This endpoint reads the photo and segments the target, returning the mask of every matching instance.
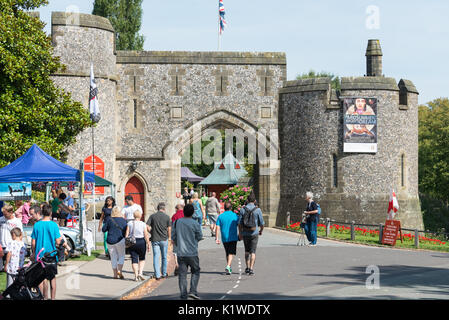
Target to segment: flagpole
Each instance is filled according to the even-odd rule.
[[[92,170],[94,177],[93,187],[92,189],[93,207],[93,211],[94,229],[93,231],[94,235],[94,250],[96,250],[96,234],[97,230],[96,221],[96,211],[95,192],[95,152],[94,133],[94,126],[92,123],[92,142],[93,158],[92,156],[93,166]]]

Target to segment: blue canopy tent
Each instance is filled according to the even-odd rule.
[[[68,181],[75,182],[81,182],[81,176],[80,171],[51,157],[35,144],[26,152],[26,153],[7,166],[0,169],[0,183],[27,182],[53,182],[51,181],[64,182]],[[95,175],[90,172],[84,172],[84,182],[95,182]],[[80,234],[82,240],[83,238],[82,217],[80,214]],[[80,203],[82,203],[83,194],[80,187]]]
[[[7,166],[0,169],[0,183],[25,182],[69,181],[80,181],[80,171],[51,157],[35,144],[26,152],[26,153]],[[94,175],[89,172],[84,172],[84,180],[87,182],[94,182],[95,180]]]

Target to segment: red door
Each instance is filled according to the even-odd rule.
[[[135,203],[140,205],[142,207],[143,213],[142,217],[142,221],[146,221],[145,218],[144,188],[142,182],[136,177],[132,177],[128,182],[125,187],[125,196],[130,195],[132,196]]]

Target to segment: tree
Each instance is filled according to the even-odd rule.
[[[307,73],[301,74],[296,77],[297,80],[303,79],[314,78],[326,77],[331,78],[331,85],[332,89],[340,90],[341,89],[341,85],[340,78],[331,73],[322,71],[318,73],[313,70],[311,70]]]
[[[72,100],[70,94],[61,89],[57,88],[51,79],[51,75],[65,68],[53,54],[51,39],[43,32],[44,24],[39,19],[31,17],[23,10],[32,10],[46,4],[47,0],[0,0],[0,166],[3,167],[20,156],[34,143],[38,144],[41,148],[54,157],[60,159],[65,155],[64,151],[67,146],[74,142],[76,136],[90,125],[89,113],[81,104]]]
[[[419,191],[438,199],[442,200],[447,204],[449,201],[449,98],[440,98],[419,107]]]
[[[144,36],[137,34],[141,28],[142,16],[143,11],[141,6],[143,0],[95,0],[94,4],[93,13],[94,15],[98,15],[109,19],[117,34],[117,42],[116,44],[117,50],[143,50],[144,42]]]
[[[207,164],[203,162],[199,164],[194,164],[194,145],[192,144],[186,152],[182,155],[183,161],[188,163],[183,163],[183,165],[191,170],[195,174],[202,177],[206,177],[212,172],[214,168],[214,164]],[[247,177],[253,177],[254,173],[254,164],[249,163],[248,147],[247,142],[243,142],[243,145],[239,144],[235,139],[233,142],[233,155],[236,156],[236,151],[239,148],[243,148],[244,152],[243,163],[244,167],[248,174]],[[217,141],[219,147],[221,144],[222,153],[220,159],[221,160],[226,156],[227,152],[225,149],[225,143],[226,139],[225,130],[220,130],[221,136],[221,141]],[[215,142],[213,141],[201,141],[201,155],[203,155],[203,150],[210,144]]]

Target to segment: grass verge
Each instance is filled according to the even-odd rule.
[[[355,240],[351,241],[350,233],[344,232],[336,232],[333,230],[331,230],[330,235],[326,238],[325,229],[319,227],[318,230],[317,235],[322,238],[332,240],[338,240],[347,242],[360,244],[381,247],[392,247],[388,245],[383,245],[379,242],[379,236],[364,235],[358,234],[356,231],[355,236]],[[448,243],[443,244],[436,244],[425,242],[420,241],[418,249],[430,250],[434,251],[445,252],[449,252],[449,247]],[[400,239],[396,242],[395,248],[413,249],[417,249],[414,244],[414,242],[404,238],[402,243]],[[288,230],[299,233],[300,232],[299,228],[298,229]]]
[[[91,252],[91,256],[89,256],[86,254],[82,254],[78,257],[71,258],[67,261],[93,261],[103,253],[103,250],[92,250]]]

